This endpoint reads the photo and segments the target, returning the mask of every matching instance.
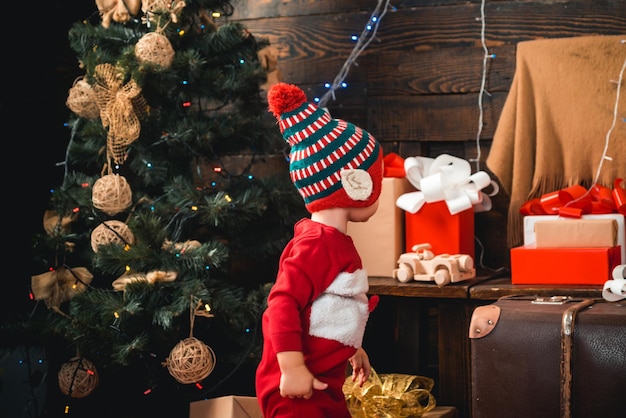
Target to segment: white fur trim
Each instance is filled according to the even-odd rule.
[[[326,291],[312,304],[309,335],[338,341],[343,344],[357,348],[361,346],[369,313],[367,293],[369,287],[367,273],[363,268],[351,273],[341,272]]]

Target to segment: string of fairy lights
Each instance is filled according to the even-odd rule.
[[[314,100],[321,108],[325,107],[330,98],[336,100],[335,91],[340,88],[346,88],[347,84],[345,80],[349,73],[350,68],[355,64],[358,57],[369,45],[376,36],[377,31],[381,21],[389,9],[396,11],[396,7],[389,7],[390,0],[379,0],[368,21],[359,36],[355,35],[351,35],[351,41],[356,42],[354,47],[333,81],[324,85],[327,90],[321,98],[315,98]]]
[[[482,0],[480,9],[481,14],[479,19],[481,23],[481,45],[484,53],[482,63],[482,72],[480,88],[478,98],[478,106],[479,110],[478,125],[475,142],[476,146],[476,157],[469,160],[475,163],[476,172],[480,171],[481,167],[480,165],[481,155],[481,145],[480,145],[482,130],[484,125],[483,116],[484,116],[483,101],[484,95],[489,93],[485,89],[487,77],[488,65],[490,59],[495,59],[496,55],[490,53],[486,43],[486,24],[485,5],[486,1]]]

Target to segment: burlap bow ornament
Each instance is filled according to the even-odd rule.
[[[58,269],[37,275],[31,277],[31,290],[36,300],[44,300],[48,308],[58,311],[60,304],[71,299],[75,295],[84,291],[93,279],[93,275],[84,267],[70,268],[60,267]]]
[[[126,274],[120,277],[113,282],[112,285],[115,291],[125,291],[127,285],[130,283],[144,282],[154,284],[157,282],[174,282],[177,278],[177,272],[173,271],[162,271],[157,270],[145,273]]]
[[[186,5],[185,1],[181,0],[143,0],[141,8],[145,14],[154,13],[158,13],[166,11],[169,11],[169,19],[174,23],[178,23],[178,17]]]
[[[106,63],[97,65],[94,72],[95,84],[93,88],[100,111],[100,115],[103,126],[108,129],[107,148],[109,156],[117,164],[121,164],[125,161],[127,148],[131,143],[139,137],[141,125],[134,106],[140,106],[143,113],[145,105],[140,88],[133,79],[123,85],[124,77],[113,65]]]
[[[167,240],[165,240],[162,246],[163,249],[168,250],[174,253],[184,253],[188,251],[191,251],[198,248],[202,245],[199,241],[195,240],[188,240],[184,242],[174,242]]]
[[[70,230],[71,224],[76,220],[77,216],[76,214],[72,214],[69,216],[65,216],[61,217],[52,210],[45,210],[43,220],[43,225],[44,229],[49,236],[54,236],[68,233]]]
[[[120,23],[126,23],[134,16],[138,14],[141,4],[141,0],[96,0],[96,4],[100,15],[102,19],[102,26],[108,28],[112,21]]]

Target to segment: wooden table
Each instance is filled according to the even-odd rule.
[[[480,275],[476,278],[439,287],[433,282],[417,282],[401,283],[390,277],[369,277],[369,293],[380,297],[379,307],[371,314],[363,345],[368,352],[373,366],[378,373],[402,373],[422,375],[432,377],[436,383],[433,393],[439,405],[449,405],[457,408],[460,418],[471,418],[471,374],[470,341],[468,337],[469,323],[474,309],[478,306],[488,304],[504,296],[519,295],[590,297],[601,298],[602,286],[584,286],[512,285],[509,275]]]

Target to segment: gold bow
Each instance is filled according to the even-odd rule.
[[[433,409],[436,405],[436,401],[431,392],[434,385],[433,379],[422,376],[402,374],[383,374],[379,375],[372,369],[370,376],[362,387],[357,383],[352,381],[352,377],[348,376],[344,382],[343,392],[353,418],[383,417],[388,418],[414,418],[421,417],[424,413]]]
[[[95,81],[94,91],[100,110],[100,115],[104,128],[108,127],[107,150],[115,163],[122,164],[126,158],[127,146],[139,137],[141,127],[139,119],[135,112],[133,100],[137,98],[143,99],[140,95],[141,89],[133,79],[123,85],[123,74],[117,70],[113,65],[106,63],[96,66],[94,74]]]
[[[48,308],[57,310],[61,303],[69,300],[75,295],[85,290],[94,277],[85,267],[71,268],[60,267],[58,269],[37,275],[31,277],[31,290],[36,300],[44,300]]]
[[[113,281],[112,285],[115,291],[124,291],[127,285],[134,282],[146,282],[150,284],[153,284],[157,282],[174,282],[177,278],[177,272],[173,271],[162,271],[156,270],[146,273],[126,274]]]

